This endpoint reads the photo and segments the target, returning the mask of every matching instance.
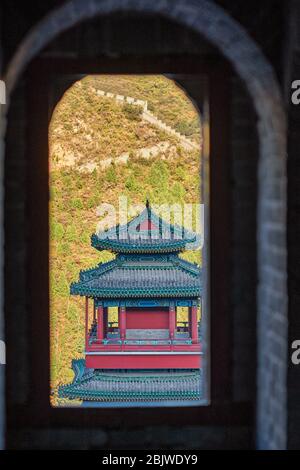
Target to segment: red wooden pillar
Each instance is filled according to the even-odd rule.
[[[104,337],[103,318],[103,306],[98,306],[97,311],[97,339],[98,341],[102,341]]]
[[[192,322],[191,307],[188,307],[188,331],[191,338],[192,336]]]
[[[175,332],[175,326],[176,321],[175,310],[175,306],[174,304],[170,304],[169,309],[169,331],[170,339],[173,340],[174,340]]]
[[[88,297],[85,297],[85,349],[88,350],[89,342],[89,338],[88,321],[89,321],[88,314]]]
[[[120,308],[119,306],[119,323],[120,337],[122,341],[124,341],[126,337],[126,310],[125,306],[121,306]]]
[[[197,306],[192,306],[191,311],[192,329],[192,341],[193,343],[197,343],[198,341],[198,333],[197,314]]]

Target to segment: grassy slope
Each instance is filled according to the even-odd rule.
[[[176,153],[162,161],[162,154],[148,161],[132,155],[127,165],[112,165],[105,170],[96,170],[89,174],[76,171],[76,167],[63,170],[52,165],[51,176],[51,318],[51,380],[54,393],[54,403],[57,403],[55,391],[59,383],[66,383],[74,378],[70,366],[72,358],[82,356],[84,341],[84,306],[82,298],[68,296],[70,282],[77,279],[80,270],[111,259],[112,255],[106,252],[100,253],[90,247],[90,236],[95,230],[97,219],[96,208],[102,201],[117,205],[119,194],[127,195],[130,203],[144,203],[147,197],[153,203],[194,202],[198,200],[198,172],[199,166],[197,152],[189,153],[177,148]],[[108,114],[98,109],[99,100],[87,88],[83,87],[70,89],[56,109],[50,128],[50,154],[52,161],[56,157],[51,151],[57,142],[70,149],[79,148],[83,159],[88,160],[96,144],[100,142],[96,158],[101,158],[105,153],[105,141],[111,152],[119,153],[121,148],[125,151],[137,144],[133,129],[139,123],[119,114],[123,111],[110,105]],[[91,146],[86,146],[85,133],[92,130],[80,130],[81,138],[72,131],[79,117],[94,131]],[[122,120],[122,127],[116,133],[114,140],[109,138],[111,127]],[[199,262],[199,253],[188,252],[183,256],[189,260]],[[145,125],[145,133],[151,132],[152,138],[159,140],[159,135],[152,132],[153,130]],[[101,121],[101,126],[93,128],[93,123]],[[181,113],[182,120],[186,114]],[[57,128],[62,130],[57,134]]]
[[[121,106],[111,99],[97,96],[90,86],[79,87],[75,85],[65,93],[64,98],[55,111],[50,126],[50,137],[51,159],[53,164],[71,155],[76,158],[76,163],[96,162],[102,159],[111,158],[113,159],[123,153],[129,151],[133,152],[144,147],[150,147],[167,138],[165,133],[145,123],[140,119],[131,119]]]

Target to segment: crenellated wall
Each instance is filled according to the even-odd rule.
[[[142,119],[164,131],[168,134],[173,136],[179,140],[181,145],[185,150],[190,151],[195,150],[199,150],[199,144],[195,143],[155,116],[148,108],[148,102],[143,100],[137,99],[132,97],[115,94],[98,89],[92,86],[92,90],[99,96],[113,99],[120,104],[128,103],[134,106],[138,106],[142,108]]]
[[[120,94],[114,94],[110,92],[106,92],[102,90],[92,87],[92,90],[97,93],[97,95],[114,99],[118,102],[122,103],[120,104],[127,103],[133,105],[139,106],[144,110],[142,111],[147,111],[147,107],[148,105],[147,101],[142,100],[133,98],[128,96],[118,95]]]

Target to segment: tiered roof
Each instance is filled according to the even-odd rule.
[[[108,249],[117,253],[116,259],[106,263],[101,263],[94,268],[80,272],[80,278],[78,282],[71,284],[71,294],[109,299],[116,298],[196,298],[200,296],[202,291],[200,269],[196,264],[190,263],[178,257],[179,252],[183,250],[187,244],[196,242],[196,235],[180,227],[169,224],[155,214],[147,203],[145,210],[126,225],[118,226],[100,234],[92,236],[92,245],[99,250]]]
[[[188,370],[168,372],[146,370],[142,371],[115,371],[104,371],[85,368],[85,361],[82,359],[72,361],[72,366],[76,376],[70,385],[64,385],[59,388],[59,397],[64,398],[106,403],[132,403],[157,402],[166,401],[170,402],[174,401],[174,405],[179,401],[199,401],[201,398],[201,370]]]
[[[126,224],[116,226],[99,234],[92,234],[92,246],[99,250],[109,250],[116,253],[162,253],[179,252],[185,249],[187,244],[197,244],[197,239],[196,234],[182,227],[168,223],[156,214],[147,203],[145,209],[136,217]]]
[[[79,282],[71,284],[71,294],[107,298],[116,298],[121,297],[125,298],[174,297],[184,298],[189,297],[200,297],[202,289],[200,283],[200,270],[198,266],[181,259],[175,255],[167,255],[162,258],[160,255],[144,257],[129,255],[123,255],[110,262],[98,265],[96,268],[81,272]]]

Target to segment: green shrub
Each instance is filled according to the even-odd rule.
[[[127,179],[125,183],[125,187],[130,191],[137,191],[139,187],[139,185],[135,177],[131,174]]]
[[[65,189],[69,190],[71,186],[72,188],[73,179],[70,174],[66,173],[63,172],[62,175],[63,176],[62,180],[64,189]]]
[[[185,180],[187,175],[186,173],[186,169],[182,166],[178,166],[176,169],[176,175],[179,179],[183,181]]]
[[[190,137],[194,134],[199,133],[199,122],[197,117],[196,119],[195,119],[191,121],[180,121],[176,123],[175,128],[175,129],[183,135]]]
[[[69,295],[69,283],[67,280],[64,271],[57,276],[52,276],[51,281],[52,291],[57,295],[61,295],[59,296],[65,297]]]
[[[150,171],[149,180],[149,182],[152,187],[161,189],[167,185],[168,183],[169,175],[169,171],[167,165],[164,161],[158,160],[152,164]]]
[[[65,231],[63,225],[60,223],[51,222],[51,239],[57,241],[59,241],[63,239]]]
[[[148,101],[148,103],[147,107],[150,112],[155,112],[155,106],[153,105],[154,104]]]
[[[65,234],[65,238],[67,240],[65,241],[72,242],[76,241],[77,237],[76,228],[74,225],[69,225],[66,230]]]
[[[84,245],[82,246],[88,246],[90,242],[90,235],[86,232],[82,232],[82,235],[81,233],[79,240],[80,238],[80,242]]]
[[[71,199],[71,207],[74,209],[83,209],[83,203],[81,199],[79,198],[75,198]]]
[[[72,125],[70,123],[66,122],[63,124],[64,129],[68,131],[72,131]]]
[[[175,182],[172,187],[171,189],[171,193],[173,197],[173,201],[176,202],[183,202],[186,192],[184,187],[183,186],[180,182]]]
[[[142,118],[141,117],[143,110],[141,106],[135,105],[128,103],[124,103],[123,107],[123,111],[128,119],[136,121],[138,121]]]
[[[92,208],[96,208],[98,204],[99,198],[95,196],[91,196],[87,201],[87,208],[91,209]]]
[[[105,179],[110,183],[115,183],[117,182],[117,178],[116,171],[114,167],[114,165],[109,165],[111,166],[107,169]]]
[[[91,175],[94,182],[97,182],[98,175],[97,170],[98,169],[94,168]]]
[[[84,184],[81,178],[80,177],[76,179],[76,188],[78,189],[82,189],[84,185]]]

